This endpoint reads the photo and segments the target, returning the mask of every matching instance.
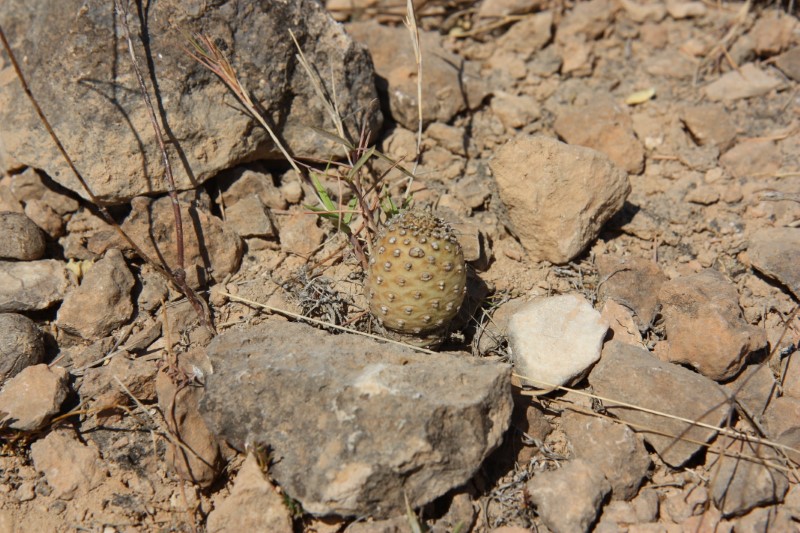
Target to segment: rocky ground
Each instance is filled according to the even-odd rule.
[[[791,3],[618,0],[503,0],[418,2],[423,102],[418,106],[417,64],[403,5],[377,0],[215,3],[213,8],[169,0],[115,14],[111,4],[9,0],[0,5],[0,22],[36,99],[97,198],[90,202],[27,100],[6,52],[0,58],[0,531],[251,531],[366,532],[800,531],[800,316],[800,28]],[[370,312],[365,290],[366,230],[351,239],[333,217],[314,213],[324,197],[347,211],[354,194],[432,210],[455,230],[468,266],[466,300],[437,351],[398,345]],[[185,52],[189,32],[205,35],[223,52],[294,156],[321,174],[319,187],[290,167],[270,138],[223,83]],[[134,47],[167,141],[183,220],[186,281],[208,309],[196,308],[160,270],[179,265],[175,217],[153,128],[128,53],[124,22],[130,23]],[[378,147],[363,167],[350,160],[337,137],[348,136]],[[103,219],[101,202],[139,250]],[[292,29],[305,56],[299,58],[288,29]],[[358,175],[356,188],[342,177]]]

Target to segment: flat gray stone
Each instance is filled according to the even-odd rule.
[[[272,319],[247,331],[228,332],[215,338],[206,349],[214,369],[206,379],[206,391],[199,407],[210,429],[240,451],[247,443],[267,445],[274,460],[269,473],[288,495],[300,501],[306,511],[314,514],[369,515],[379,518],[405,512],[405,495],[413,507],[423,505],[470,479],[486,456],[500,444],[512,411],[509,366],[444,353],[424,354],[350,334],[332,335],[304,325]]]
[[[748,252],[752,265],[758,270],[767,276],[776,280],[787,287],[796,297],[800,300],[800,228],[771,228],[758,231],[751,237]]]
[[[18,262],[0,261],[0,312],[21,312],[34,311],[46,309],[55,303],[63,300],[65,293],[72,285],[63,262],[52,260]]]
[[[723,388],[711,380],[688,369],[658,360],[647,350],[612,340],[605,345],[601,358],[589,375],[589,381],[597,395],[614,400],[718,427],[728,416],[728,397]],[[628,423],[635,424],[633,429],[640,433],[666,463],[675,467],[682,465],[704,446],[694,442],[708,442],[717,434],[715,430],[623,406],[616,406],[610,402],[604,402],[609,413]]]

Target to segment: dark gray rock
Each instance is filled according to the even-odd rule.
[[[93,265],[84,276],[82,283],[78,288],[68,294],[58,312],[57,324],[59,328],[89,340],[96,340],[107,335],[130,319],[134,311],[131,294],[135,281],[120,251],[112,248],[105,257]]]
[[[46,309],[55,303],[62,301],[66,292],[73,284],[62,261],[51,260],[15,262],[0,261],[0,312],[26,312]]]
[[[575,459],[564,464],[559,469],[538,473],[527,483],[527,490],[542,520],[549,529],[555,533],[588,532],[597,517],[604,499],[611,490],[611,486],[600,470],[581,459]]]
[[[267,133],[248,116],[222,82],[184,53],[186,34],[202,34],[217,43],[238,74],[241,82],[263,109],[294,155],[325,159],[341,151],[341,146],[315,133],[312,127],[335,131],[325,107],[296,58],[297,51],[287,31],[293,30],[310,64],[316,67],[329,95],[335,92],[340,114],[359,124],[363,116],[372,132],[380,131],[382,115],[371,103],[376,97],[373,68],[367,50],[353,42],[317,1],[229,0],[195,3],[167,0],[147,5],[144,31],[133,3],[128,20],[142,67],[152,62],[158,95],[155,101],[169,138],[175,142],[170,152],[178,188],[191,188],[241,161],[281,157]],[[41,107],[97,196],[107,202],[122,203],[138,195],[165,192],[162,161],[142,97],[133,72],[119,16],[114,14],[114,2],[103,2],[87,7],[82,0],[50,1],[5,0],[0,8],[0,21],[18,58],[25,58],[22,67]],[[41,169],[59,183],[81,195],[85,195],[36,117],[17,82],[0,86],[0,142],[12,160]],[[143,32],[148,46],[145,50],[136,36]],[[151,90],[154,81],[146,77]]]
[[[252,329],[220,335],[206,348],[214,370],[206,379],[206,393],[199,406],[211,430],[240,450],[248,443],[267,445],[274,461],[269,473],[291,497],[298,499],[306,510],[314,514],[371,515],[378,518],[404,513],[406,496],[413,507],[423,505],[470,479],[486,456],[498,446],[509,423],[512,407],[509,367],[445,353],[423,354],[349,334],[331,335],[301,324],[270,320]]]
[[[748,252],[753,266],[768,277],[775,279],[785,286],[794,294],[796,298],[800,299],[800,228],[772,228],[758,231],[751,237]]]
[[[644,349],[610,340],[605,346],[600,360],[589,375],[589,382],[599,396],[667,414],[715,426],[719,426],[728,416],[728,396],[722,387],[709,379],[688,369],[658,360]],[[616,406],[610,402],[605,402],[607,411],[624,421],[635,425],[634,429],[640,433],[666,463],[676,467],[682,465],[704,446],[698,443],[709,441],[718,433],[712,429],[693,425],[674,418],[669,418],[623,406]]]
[[[43,340],[41,332],[33,321],[22,315],[10,313],[0,313],[0,385],[10,378],[16,375],[26,367],[43,362],[45,353]]]
[[[44,235],[37,225],[24,214],[9,212],[0,212],[0,248],[0,259],[33,260],[41,259],[45,253],[45,242]]]

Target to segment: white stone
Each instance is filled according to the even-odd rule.
[[[609,325],[586,299],[576,294],[568,294],[534,301],[524,306],[516,312],[509,322],[508,331],[509,342],[516,373],[535,381],[522,381],[541,388],[564,385],[578,381],[593,364],[599,360],[603,341]]]

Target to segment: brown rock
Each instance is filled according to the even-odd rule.
[[[399,123],[409,130],[416,131],[418,120],[417,87],[417,73],[416,62],[408,30],[403,26],[392,27],[381,25],[374,21],[349,23],[346,27],[348,32],[356,41],[369,47],[377,74],[382,78],[383,86],[379,85],[379,90],[386,92],[392,116]],[[468,102],[463,90],[462,76],[459,70],[464,61],[442,47],[439,33],[420,29],[420,47],[426,51],[422,65],[422,78],[425,89],[422,107],[422,118],[424,124],[436,121],[447,123],[458,113],[480,102]]]
[[[566,411],[562,418],[564,429],[569,439],[576,458],[584,460],[595,469],[599,469],[611,485],[612,492],[614,499],[629,500],[635,496],[651,465],[651,461],[641,437],[627,426],[598,416],[585,415],[577,412]]]
[[[669,14],[672,18],[680,20],[681,19],[704,16],[707,12],[706,6],[700,1],[667,0],[666,7]]]
[[[131,294],[135,281],[120,251],[116,249],[110,249],[104,258],[94,264],[84,276],[80,286],[68,294],[58,312],[57,325],[64,330],[90,340],[94,340],[104,337],[129,320],[133,314],[133,306]]]
[[[614,341],[606,342],[601,359],[589,375],[589,381],[597,395],[690,420],[694,420],[717,426],[727,419],[729,408],[727,395],[721,387],[709,379],[687,369],[657,360],[646,350]],[[712,429],[691,425],[678,419],[668,418],[626,407],[617,407],[611,402],[606,402],[606,408],[610,413],[624,421],[634,424],[634,429],[640,433],[666,463],[672,466],[681,466],[703,447],[700,443],[710,441],[717,433]]]
[[[766,56],[778,54],[789,46],[795,38],[795,33],[798,26],[797,18],[780,10],[766,10],[761,15],[748,34],[753,43],[753,51],[760,56]]]
[[[207,528],[208,533],[219,533],[231,531],[251,532],[260,531],[279,533],[293,533],[292,520],[288,509],[284,503],[284,498],[268,480],[254,455],[249,453],[235,478],[229,496],[208,515]]]
[[[600,95],[587,105],[582,107],[571,107],[560,110],[553,126],[558,135],[568,143],[588,147],[606,154],[615,164],[629,173],[638,174],[642,172],[644,167],[644,151],[641,144],[634,134],[630,117],[610,97]]]
[[[579,36],[588,40],[593,40],[601,36],[613,20],[619,7],[616,3],[610,0],[589,0],[591,1],[577,3],[571,10],[567,12],[558,26],[556,40],[560,42],[571,37]]]
[[[311,214],[298,212],[286,217],[279,218],[279,234],[281,247],[285,252],[297,255],[304,258],[307,258],[316,251],[324,239],[325,233],[323,229],[318,226],[318,216]]]
[[[782,86],[783,82],[778,76],[767,70],[763,70],[751,63],[747,63],[736,70],[732,70],[706,86],[702,90],[710,101],[731,101],[765,95],[771,91]]]
[[[800,356],[797,351],[784,360],[782,379],[782,384],[784,395],[800,400]]]
[[[791,291],[800,300],[800,229],[796,228],[784,227],[786,228],[772,228],[761,230],[752,235],[749,241],[748,254],[752,265],[758,270],[769,277],[777,280]]]
[[[522,55],[523,59],[536,53],[550,41],[552,36],[553,13],[550,9],[524,18],[509,28],[507,32],[497,39],[497,44],[499,48]]]
[[[11,259],[28,261],[41,259],[45,253],[45,241],[43,233],[35,223],[23,214],[11,212],[0,212],[0,235],[4,236],[0,240],[0,259]]]
[[[766,346],[766,335],[763,329],[748,324],[744,319],[738,303],[738,294],[735,286],[715,270],[706,270],[700,273],[672,280],[664,284],[659,293],[668,341],[668,349],[664,355],[668,361],[690,365],[706,376],[716,381],[728,380],[741,370],[748,355]]]
[[[22,312],[46,309],[53,304],[62,300],[66,292],[73,284],[62,262],[54,260],[42,260],[38,261],[14,262],[0,261],[0,312]]]
[[[34,322],[25,316],[11,313],[0,313],[0,387],[8,379],[16,375],[25,368],[44,362],[45,348],[42,334]]]
[[[45,364],[38,364],[26,368],[14,377],[6,381],[0,392],[0,426],[25,431],[34,431],[42,428],[47,424],[52,416],[58,412],[68,392],[68,373],[63,367],[49,367]]]
[[[604,321],[609,324],[609,328],[613,333],[612,338],[627,344],[642,347],[644,346],[643,338],[634,320],[632,312],[626,307],[612,299],[606,299],[601,310],[601,316]]]
[[[500,149],[490,164],[496,179],[501,199],[507,207],[514,230],[533,260],[563,264],[575,258],[598,234],[603,224],[621,208],[630,190],[630,184],[624,171],[618,168],[605,156],[591,149],[567,145],[551,138],[540,136],[518,135]]]
[[[541,10],[547,6],[547,0],[486,0],[480,6],[478,10],[478,16],[482,18],[495,18],[504,17],[510,15],[519,15]]]
[[[775,58],[775,64],[782,72],[795,81],[800,81],[800,46],[795,46],[788,51]]]
[[[31,456],[35,469],[43,474],[48,484],[53,490],[53,497],[64,500],[71,500],[76,496],[87,493],[100,485],[108,474],[103,466],[99,453],[94,446],[82,444],[66,430],[57,430],[50,433],[44,438],[31,445]]]
[[[277,236],[269,211],[258,196],[253,195],[242,199],[227,209],[225,213],[226,216],[225,225],[241,237],[273,238]]]
[[[493,112],[499,119],[507,130],[512,130],[525,127],[540,117],[541,113],[538,102],[534,98],[527,96],[514,95],[497,90],[492,98],[491,103],[491,108]]]
[[[764,420],[767,432],[771,437],[776,438],[790,430],[800,427],[800,399],[793,398],[788,396],[781,396],[771,400],[764,414]]]
[[[221,220],[203,208],[187,205],[181,201],[181,209],[184,232],[184,242],[186,273],[186,278],[189,285],[196,288],[207,284],[211,278],[220,280],[238,270],[243,252],[243,246],[240,238],[234,233],[226,228]],[[163,257],[170,269],[177,268],[177,254],[174,213],[171,200],[168,196],[156,200],[141,197],[132,202],[133,210],[121,226],[141,248],[147,254],[156,261],[158,257]],[[96,253],[101,253],[111,247],[127,248],[127,243],[122,243],[115,233],[111,241],[99,242],[93,247],[90,240],[90,249]]]
[[[634,314],[634,320],[641,332],[649,327],[655,316],[658,304],[658,294],[661,287],[668,279],[655,261],[633,256],[621,258],[610,255],[601,255],[596,258],[600,280],[598,295],[602,300],[612,299],[631,310]]]
[[[770,467],[770,463],[782,464],[781,458],[773,448],[765,445],[735,440],[726,445],[726,450],[731,456],[718,456],[710,452],[707,469],[715,473],[714,482],[711,488],[712,496],[715,504],[725,517],[741,515],[756,507],[781,502],[789,487],[789,482],[783,471]],[[737,454],[759,458],[753,461],[736,457]]]
[[[231,170],[223,172],[215,178],[224,187],[223,198],[228,209],[240,201],[256,195],[263,205],[271,209],[286,209],[287,202],[280,189],[274,184],[272,174],[247,168],[238,167]]]
[[[709,104],[705,105],[690,106],[681,111],[680,118],[695,140],[700,145],[712,145],[718,147],[722,153],[731,146],[736,137],[736,129],[724,107],[717,104]]]
[[[720,157],[720,162],[731,175],[736,178],[768,177],[779,170],[781,158],[780,150],[776,144],[769,140],[748,140],[739,143]]]
[[[777,388],[777,383],[769,367],[765,364],[756,364],[747,367],[734,379],[723,385],[730,391],[731,395],[753,420],[761,423],[766,408]]]
[[[574,459],[565,463],[558,469],[536,473],[526,486],[530,499],[536,507],[537,512],[546,526],[555,533],[568,533],[578,531],[589,531],[591,525],[597,517],[602,506],[602,501],[611,490],[611,486],[600,471],[584,460]]]
[[[218,443],[201,416],[198,409],[198,403],[203,394],[203,389],[192,386],[179,387],[165,372],[159,372],[156,379],[156,390],[159,405],[171,434],[175,436],[175,441],[170,440],[167,450],[166,461],[179,477],[205,488],[212,484],[221,470],[221,457]],[[183,370],[191,372],[187,356],[182,359],[187,365]],[[206,363],[202,363],[205,371],[209,369]],[[200,358],[200,355],[193,355],[192,359]]]
[[[155,400],[155,376],[158,369],[155,361],[149,361],[142,359],[131,359],[126,357],[126,353],[120,353],[112,358],[109,364],[95,368],[91,368],[86,370],[79,392],[83,401],[94,401],[93,407],[98,408],[115,407],[131,403],[128,393],[132,394],[137,400],[148,402]],[[123,383],[127,391],[123,390],[119,385],[117,378]]]

